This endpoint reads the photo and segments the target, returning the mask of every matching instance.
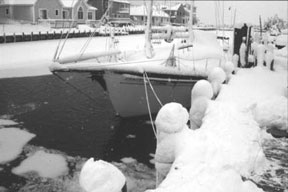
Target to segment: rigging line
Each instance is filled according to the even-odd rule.
[[[154,135],[157,141],[157,136],[156,127],[155,129],[154,124],[151,112],[150,104],[149,100],[147,87],[146,82],[145,73],[143,73],[143,80],[145,91],[146,101],[149,115],[150,119],[150,120],[154,134]]]
[[[82,94],[88,98],[89,99],[93,101],[94,103],[96,100],[90,96],[86,93],[82,91],[82,90],[70,83],[62,77],[56,73],[54,71],[53,75],[54,75],[66,84],[74,89],[78,92]]]
[[[75,14],[74,12],[74,16],[73,14],[71,20],[72,18],[72,20],[69,26],[69,29],[66,36],[61,48],[57,57],[58,60],[63,50],[64,46],[65,45],[71,30],[72,30],[73,21],[74,21],[76,16],[77,10]],[[73,13],[73,5],[75,0],[72,0],[71,4],[72,10]],[[61,38],[60,40],[62,39],[62,35],[61,34]],[[60,46],[60,43],[59,44]]]
[[[92,33],[91,33],[89,37],[83,46],[80,51],[80,55],[79,58],[80,59],[86,50],[92,39],[92,38],[95,34],[97,30],[97,28],[95,28]],[[107,9],[103,15],[102,16],[100,20],[100,26],[102,22],[104,19],[105,19],[110,9],[111,5],[109,2]]]
[[[148,82],[151,89],[155,97],[161,106],[162,108],[163,105],[161,101],[157,95],[153,87],[147,74],[145,70],[144,73]]]

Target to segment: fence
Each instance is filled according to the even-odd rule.
[[[55,32],[39,32],[37,33],[33,32],[29,33],[15,34],[17,33],[6,35],[5,33],[1,36],[0,37],[0,44],[7,43],[25,42],[29,41],[50,40],[56,39],[65,38],[67,34],[67,32],[59,31],[61,32],[57,32],[53,31]],[[100,36],[106,36],[110,35],[110,32],[105,32],[98,30],[94,33],[93,32],[93,30],[86,30],[82,31],[78,30],[80,31],[73,31],[69,34],[68,38],[75,38],[88,37],[93,33],[93,37]],[[117,30],[115,31],[120,31],[114,35],[138,34],[142,34],[144,33],[144,29],[137,30],[131,29],[124,29],[128,32],[124,33],[122,31],[124,30]]]

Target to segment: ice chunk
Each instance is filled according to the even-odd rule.
[[[184,128],[188,121],[189,117],[189,115],[187,111],[181,104],[172,102],[171,103],[165,104],[159,111],[156,118],[155,123],[158,131],[168,133],[175,133],[180,131]]]
[[[0,127],[3,126],[17,125],[18,123],[15,122],[11,120],[5,119],[0,119]]]
[[[94,158],[90,158],[83,166],[81,170],[79,181],[82,188],[86,190],[86,192],[117,192],[121,191],[121,190],[125,184],[126,180],[125,177],[120,170],[113,165],[107,162],[101,160],[95,161],[94,162]]]
[[[21,152],[24,145],[28,142],[36,135],[23,130],[21,130],[18,128],[3,128],[1,129],[0,130],[0,164],[2,164],[15,159]],[[12,122],[7,122],[10,123]]]
[[[63,156],[58,154],[53,154],[47,153],[41,150],[36,152],[32,155],[23,161],[20,165],[12,170],[13,173],[18,175],[22,175],[29,172],[35,172],[39,174],[39,176],[44,177],[51,178],[55,178],[64,174],[68,172],[67,162]]]
[[[130,157],[125,157],[121,159],[122,162],[126,164],[137,162],[136,161],[134,158]]]
[[[211,85],[209,81],[205,80],[199,80],[201,81],[197,81],[197,82],[193,87],[191,93],[191,102],[192,104],[193,100],[199,97],[202,97],[203,96],[207,98],[207,99],[211,99],[213,96],[213,90]]]

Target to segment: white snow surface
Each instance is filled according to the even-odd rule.
[[[155,123],[156,126],[158,131],[166,133],[175,133],[181,131],[188,121],[189,117],[189,115],[187,111],[181,104],[175,103],[171,102],[173,103],[169,103],[163,106],[159,111],[156,118]]]
[[[258,192],[263,191],[249,180],[243,181],[241,176],[247,178],[263,173],[268,165],[262,148],[263,136],[263,132],[260,127],[279,126],[280,129],[287,129],[287,97],[284,97],[287,86],[287,71],[271,71],[267,68],[263,67],[255,67],[257,68],[239,69],[237,75],[233,75],[229,83],[223,86],[220,93],[215,101],[209,101],[201,128],[196,130],[182,129],[182,136],[177,135],[177,140],[171,140],[174,145],[172,151],[175,159],[166,177],[157,189],[146,191],[168,192],[187,191],[204,192],[208,191],[225,192],[235,191],[240,192]],[[162,150],[162,154],[171,154],[171,146],[167,145],[166,153]],[[162,149],[166,148],[162,144]]]
[[[34,137],[35,137],[35,134],[30,133],[24,130],[22,130],[18,128],[0,128],[0,164],[6,163],[12,160],[13,160],[21,153],[24,146],[27,143]],[[13,122],[9,122],[10,125]]]
[[[31,172],[36,172],[40,177],[51,178],[55,178],[62,175],[66,174],[68,172],[68,168],[66,160],[63,155],[57,154],[51,154],[41,150],[39,150],[23,161],[21,163],[18,167],[12,169],[13,174],[22,175]]]
[[[210,82],[206,80],[200,80],[196,82],[192,89],[191,94],[191,103],[193,103],[193,99],[194,100],[199,97],[206,97],[207,99],[211,99],[213,96],[213,90],[212,86]]]
[[[90,158],[90,159],[86,161],[81,170],[80,175],[79,181],[82,188],[87,192],[120,192],[126,181],[125,177],[119,169],[113,165],[109,163],[102,160],[94,161],[94,158]]]
[[[166,178],[155,191],[177,192],[190,190],[203,192],[207,191],[236,191],[236,190],[245,192],[250,191],[262,191],[256,187],[253,183],[242,182],[241,175],[248,177],[253,172],[259,172],[265,166],[265,158],[259,142],[257,142],[260,138],[260,129],[257,124],[253,119],[251,112],[239,110],[235,104],[228,102],[210,101],[203,123],[200,129],[193,131],[185,128],[185,135],[182,130],[181,136],[173,136],[178,139],[173,141],[174,145],[174,154],[176,154],[175,160]]]

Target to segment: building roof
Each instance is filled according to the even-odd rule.
[[[0,0],[0,5],[33,5],[35,4],[37,0]],[[61,2],[63,6],[67,8],[71,8],[75,6],[78,1],[81,1],[79,0],[60,0],[60,4]],[[87,7],[92,10],[96,10],[98,9],[87,4],[88,3],[84,0],[84,2],[87,6]]]
[[[34,5],[37,0],[0,0],[0,5]]]
[[[60,1],[63,5],[63,6],[67,8],[71,8],[75,6],[79,1],[82,1],[80,0],[60,0]],[[94,7],[89,5],[90,4],[87,4],[86,0],[83,0],[84,3],[88,8],[93,10],[97,10],[98,9]]]
[[[161,8],[165,10],[177,11],[180,7],[182,4],[180,3],[172,6],[162,5]]]
[[[133,16],[147,16],[147,10],[145,6],[143,5],[139,6],[131,6],[130,9],[130,15]],[[162,17],[169,18],[169,15],[160,9],[157,9],[154,5],[153,8],[152,17]]]
[[[110,1],[122,3],[130,4],[131,3],[127,0],[110,0]]]

